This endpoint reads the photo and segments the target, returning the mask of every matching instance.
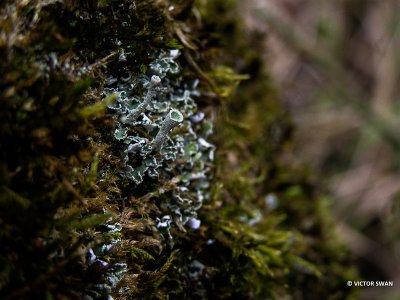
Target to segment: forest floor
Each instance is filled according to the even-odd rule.
[[[293,146],[299,161],[306,161],[314,170],[331,198],[331,205],[340,238],[347,244],[357,261],[362,280],[389,280],[394,282],[394,288],[362,288],[361,299],[399,299],[394,295],[400,291],[400,160],[399,103],[400,89],[397,84],[400,78],[400,23],[396,13],[400,8],[400,1],[358,1],[354,0],[332,1],[306,0],[252,0],[242,2],[242,10],[249,33],[261,38],[258,42],[270,74],[278,89],[283,103],[292,116],[296,127]]]

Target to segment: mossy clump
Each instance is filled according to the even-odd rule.
[[[279,105],[269,79],[262,71],[260,58],[245,35],[235,13],[235,1],[112,1],[2,1],[0,5],[0,69],[3,77],[0,83],[0,192],[0,299],[261,299],[291,296],[297,299],[348,298],[352,292],[344,283],[354,277],[347,254],[334,238],[327,210],[309,174],[288,160],[291,124]]]

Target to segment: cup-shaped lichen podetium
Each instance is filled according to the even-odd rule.
[[[152,149],[155,151],[160,151],[161,147],[166,140],[168,135],[169,131],[183,121],[183,117],[182,113],[177,110],[173,109],[167,114],[167,115],[163,121],[163,122],[159,131],[156,136],[152,142]]]
[[[156,90],[159,85],[160,85],[161,81],[160,77],[155,75],[154,74],[151,78],[148,88],[148,90],[146,94],[142,103],[140,103],[138,107],[134,110],[129,118],[131,121],[135,121],[146,109],[147,107],[156,95],[157,94]]]

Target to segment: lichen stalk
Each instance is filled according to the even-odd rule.
[[[156,75],[151,76],[151,80],[149,85],[148,90],[144,98],[144,101],[141,103],[139,105],[132,113],[131,117],[131,121],[135,121],[142,113],[146,111],[146,109],[156,95],[156,91],[158,86],[160,85],[161,81],[160,77]]]
[[[167,137],[170,130],[179,125],[183,120],[183,115],[178,111],[173,109],[169,112],[165,118],[159,131],[156,136],[152,142],[152,147],[153,151],[160,151],[161,147],[166,140]]]

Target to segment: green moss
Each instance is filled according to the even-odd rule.
[[[235,8],[235,1],[173,1],[171,10],[163,1],[5,1],[0,4],[0,46],[2,79],[0,83],[0,223],[0,299],[80,299],[85,296],[103,300],[111,295],[116,299],[220,299],[225,298],[262,299],[295,295],[296,299],[345,298],[353,292],[343,284],[355,276],[347,254],[334,237],[329,213],[309,171],[286,158],[290,156],[291,122],[278,103],[271,79],[262,71],[260,58],[245,36]],[[169,91],[157,94],[151,122],[159,124],[168,112],[161,104],[186,102],[172,107],[185,111],[183,125],[169,131],[172,140],[183,145],[176,149],[166,143],[163,155],[175,155],[180,159],[167,159],[158,176],[146,176],[136,185],[122,174],[126,164],[121,153],[125,149],[121,141],[128,135],[150,140],[158,131],[148,131],[144,125],[119,128],[119,118],[106,108],[121,104],[119,96],[105,90],[117,82],[132,82],[132,97],[142,97],[146,91],[146,81],[155,69],[154,65],[169,49],[180,49],[183,55],[175,60],[181,68],[169,72],[162,83]],[[215,148],[203,139],[213,131],[217,154],[214,163],[210,157]],[[171,212],[178,207],[183,211],[182,216],[193,219],[183,222]],[[207,173],[206,180],[190,179],[194,173],[201,178]],[[185,195],[183,203],[175,203],[177,196]],[[192,115],[196,108],[207,115]],[[200,196],[204,198],[202,205],[194,204]],[[162,229],[161,222],[168,223],[168,230]],[[136,158],[129,154],[126,159],[136,162]],[[159,155],[151,152],[150,156],[159,159]],[[166,213],[173,217],[164,220]]]

